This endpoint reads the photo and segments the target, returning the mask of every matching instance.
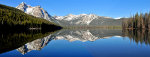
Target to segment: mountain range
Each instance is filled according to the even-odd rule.
[[[31,7],[31,6],[26,4],[23,2],[15,8],[19,9],[24,12],[28,14],[32,15],[36,17],[43,18],[52,22],[56,22],[55,23],[60,25],[63,26],[121,26],[122,24],[122,20],[120,19],[115,19],[110,17],[100,16],[99,16],[95,14],[84,14],[76,15],[70,14],[66,16],[52,16],[49,14],[48,13],[48,12],[44,10],[44,9],[39,6]]]
[[[54,17],[58,22],[59,20],[59,24],[63,26],[121,26],[122,20],[118,19],[119,20],[115,19],[114,19],[110,17],[99,16],[94,14],[84,14],[76,15],[70,14],[66,16],[54,16]]]
[[[54,18],[50,15],[49,15],[47,11],[46,11],[42,8],[40,7],[42,6],[37,6],[33,7],[29,5],[25,4],[27,3],[22,2],[21,4],[16,7],[18,9],[30,15],[32,15],[36,17],[43,18],[49,21],[54,21]]]

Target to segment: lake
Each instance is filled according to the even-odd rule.
[[[54,32],[48,32],[34,31],[34,30],[26,32],[5,33],[0,33],[0,57],[150,57],[150,37],[147,35],[150,35],[150,33],[146,31],[125,31],[118,29],[77,29],[64,29]]]

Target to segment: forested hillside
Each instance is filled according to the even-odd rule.
[[[148,13],[142,14],[144,13],[138,14],[137,12],[137,14],[133,16],[127,20],[124,21],[122,25],[124,27],[122,28],[135,29],[150,29],[150,13]]]
[[[56,25],[53,23],[44,19],[38,18],[35,17],[27,14],[18,9],[11,7],[3,5],[0,4],[0,29],[11,29],[9,28],[13,29],[17,29],[15,28],[19,29],[23,29],[34,28],[41,28],[46,29],[44,28],[50,29],[54,29],[59,27],[60,28],[58,25]]]

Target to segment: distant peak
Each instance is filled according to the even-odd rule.
[[[113,18],[116,19],[121,19],[123,17],[116,17],[118,18]]]
[[[68,16],[75,16],[72,14],[68,14]]]
[[[27,7],[27,4],[24,2],[23,2],[18,6],[23,6]]]
[[[36,6],[37,8],[41,8],[41,6]]]
[[[79,14],[82,15],[88,15],[86,14]]]
[[[20,4],[15,8],[21,9],[19,10],[25,11],[25,10],[28,6],[23,2]]]
[[[24,2],[20,3],[23,4],[27,4]]]
[[[23,1],[22,3],[24,3]]]

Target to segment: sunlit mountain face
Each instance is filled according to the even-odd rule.
[[[21,4],[16,7],[18,9],[28,14],[39,18],[43,18],[49,21],[57,23],[58,22],[55,22],[54,18],[45,10],[42,8],[40,7],[42,6],[37,6],[33,7],[29,5],[24,2],[21,3]]]

